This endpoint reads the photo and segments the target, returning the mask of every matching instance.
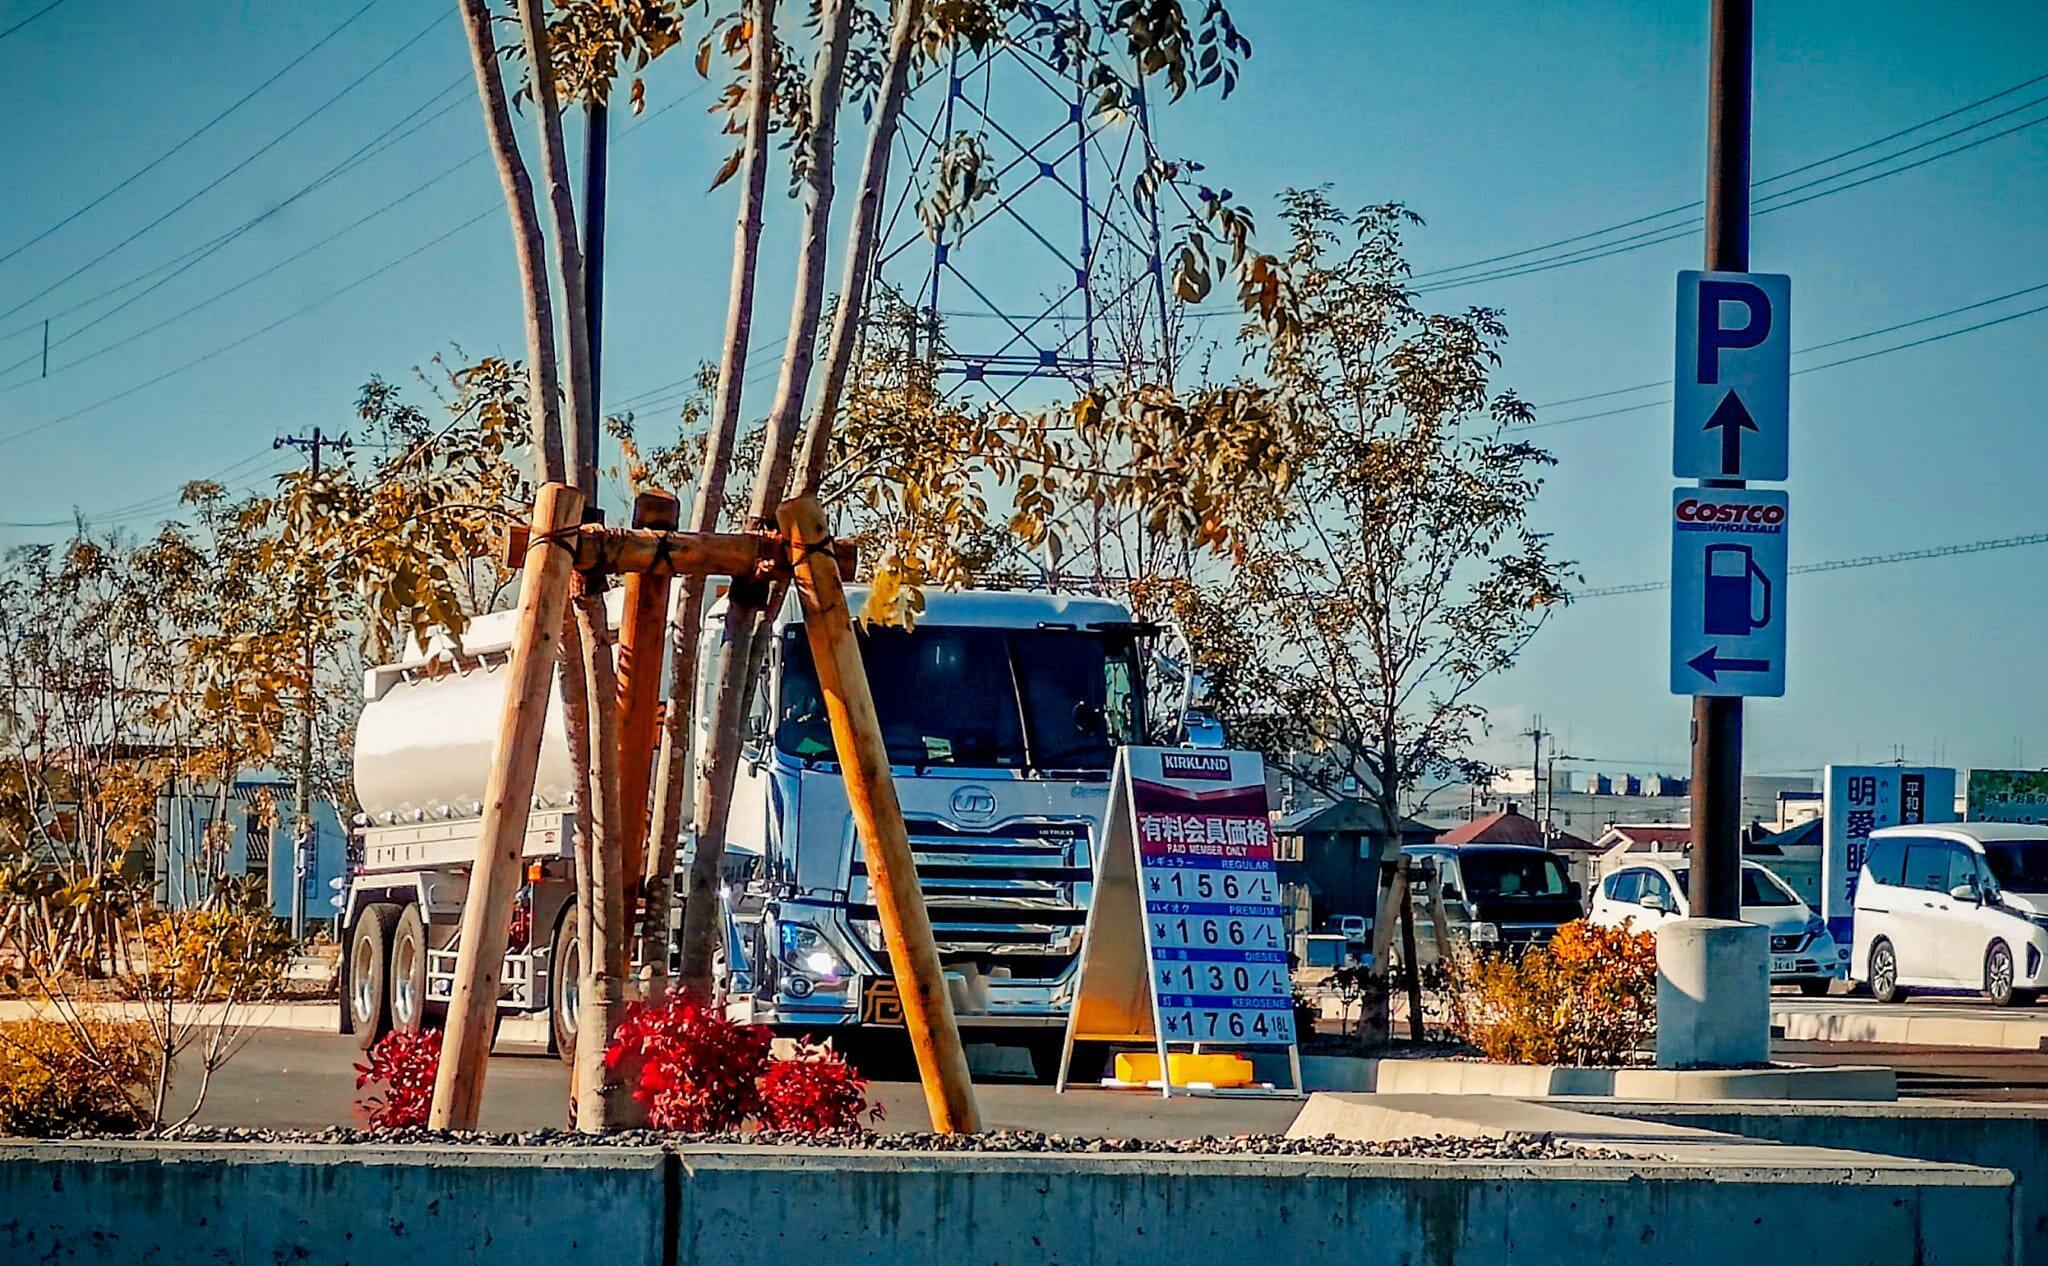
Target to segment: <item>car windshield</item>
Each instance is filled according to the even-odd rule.
[[[1013,629],[925,625],[912,631],[875,627],[858,630],[861,653],[892,763],[911,766],[954,766],[1001,769],[1108,770],[1116,747],[1139,741],[1135,654],[1127,638],[1074,629]],[[784,634],[781,706],[774,741],[781,752],[805,760],[831,760],[833,746],[808,646],[800,627]]]
[[[1983,847],[1992,874],[2002,888],[2025,892],[2048,892],[2048,838],[2016,840],[1985,841]]]
[[[1789,907],[1798,904],[1799,898],[1778,881],[1759,870],[1744,867],[1741,872],[1741,886],[1740,905],[1744,907]],[[1689,896],[1689,868],[1673,868],[1679,891]]]
[[[1469,893],[1481,897],[1558,897],[1567,894],[1567,881],[1563,869],[1554,857],[1538,852],[1499,850],[1491,851],[1460,852],[1458,864]]]

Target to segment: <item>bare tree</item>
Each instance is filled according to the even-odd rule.
[[[568,482],[559,400],[560,392],[553,331],[553,309],[544,260],[545,251],[531,180],[520,152],[499,67],[491,14],[483,0],[456,0],[468,41],[491,152],[503,187],[513,234],[525,312],[531,408],[537,420],[536,432],[541,478],[549,482]]]
[[[774,33],[776,0],[748,0],[746,115],[739,157],[740,190],[726,324],[713,413],[689,524],[690,531],[714,531],[725,509],[727,485],[743,395],[744,368],[750,346],[759,247],[762,230],[778,45]],[[699,637],[705,610],[705,581],[700,577],[684,578],[678,613],[670,631],[672,661],[666,713],[650,820],[657,825],[652,846],[647,850],[640,957],[656,981],[667,977],[666,941],[673,896],[673,880],[690,742],[690,724],[699,668]]]
[[[807,191],[789,333],[753,488],[749,515],[751,523],[772,526],[793,463],[803,402],[813,365],[818,323],[823,304],[835,176],[834,161],[841,90],[851,29],[849,0],[827,0],[818,49],[812,71],[807,135],[802,139],[804,183]],[[720,924],[717,893],[743,720],[751,687],[755,644],[768,617],[765,586],[737,584],[729,588],[724,632],[713,671],[717,687],[710,714],[705,759],[696,779],[693,833],[695,844],[684,907],[680,970],[683,987],[708,997],[712,986],[712,958]]]

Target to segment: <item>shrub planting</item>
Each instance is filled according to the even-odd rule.
[[[850,1130],[882,1117],[882,1108],[867,1101],[867,1083],[846,1059],[826,1045],[800,1044],[793,1059],[771,1059],[772,1035],[765,1027],[734,1022],[720,1011],[675,994],[659,1002],[629,1004],[605,1054],[608,1068],[625,1068],[634,1098],[642,1104],[653,1128],[693,1133],[735,1131],[753,1123],[763,1128],[800,1131]]]
[[[423,1126],[427,1123],[442,1044],[442,1031],[425,1028],[419,1032],[392,1031],[368,1050],[368,1064],[356,1064],[356,1089],[374,1088],[371,1094],[356,1099],[357,1114],[370,1129],[389,1130]]]
[[[88,1019],[33,1018],[0,1024],[0,1134],[43,1136],[77,1129],[112,1132],[135,1130],[149,1120],[145,1102],[151,1092],[152,1042],[144,1024]]]
[[[842,1131],[862,1128],[865,1120],[880,1121],[885,1113],[879,1104],[871,1105],[866,1096],[867,1083],[842,1055],[827,1046],[804,1043],[794,1058],[772,1060],[759,1078],[762,1128],[795,1131]]]
[[[766,1028],[733,1022],[719,1010],[673,995],[661,1002],[628,1004],[605,1055],[607,1068],[617,1069],[623,1062],[638,1066],[631,1088],[655,1128],[691,1132],[732,1131],[759,1114],[761,1104],[759,1082],[768,1064],[772,1037]]]
[[[1592,925],[1582,920],[1563,926],[1549,945],[1515,957],[1481,954],[1456,955],[1446,972],[1451,1021],[1458,1034],[1494,1062],[1608,1066],[1626,1062],[1654,1036],[1657,971],[1654,938],[1649,934]]]

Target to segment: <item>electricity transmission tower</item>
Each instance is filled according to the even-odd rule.
[[[1074,66],[1061,66],[1027,41],[1002,40],[977,53],[963,50],[913,90],[892,167],[897,172],[877,261],[878,288],[907,304],[909,354],[926,360],[949,398],[1023,407],[1127,376],[1171,381],[1178,329],[1161,260],[1161,233],[1156,209],[1132,197],[1132,186],[1154,154],[1150,110],[1141,84],[1128,109],[1112,117],[1098,113]],[[978,142],[995,188],[973,204],[967,223],[926,226],[917,214],[949,144],[964,136]],[[1067,9],[1072,21],[1088,21],[1081,2]]]

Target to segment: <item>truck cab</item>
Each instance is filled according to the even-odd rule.
[[[1031,1045],[1033,1037],[1057,1036],[1071,1002],[1076,962],[1117,747],[1142,740],[1146,732],[1143,629],[1115,602],[1039,592],[930,593],[914,630],[867,626],[857,633],[956,1015],[969,1037]],[[793,1030],[899,1026],[901,1018],[859,841],[855,835],[799,610],[792,601],[778,616],[766,671],[750,714],[727,845],[728,985],[749,1019]],[[715,607],[706,619],[705,658],[709,662],[724,619]],[[708,733],[700,706],[699,749]]]

